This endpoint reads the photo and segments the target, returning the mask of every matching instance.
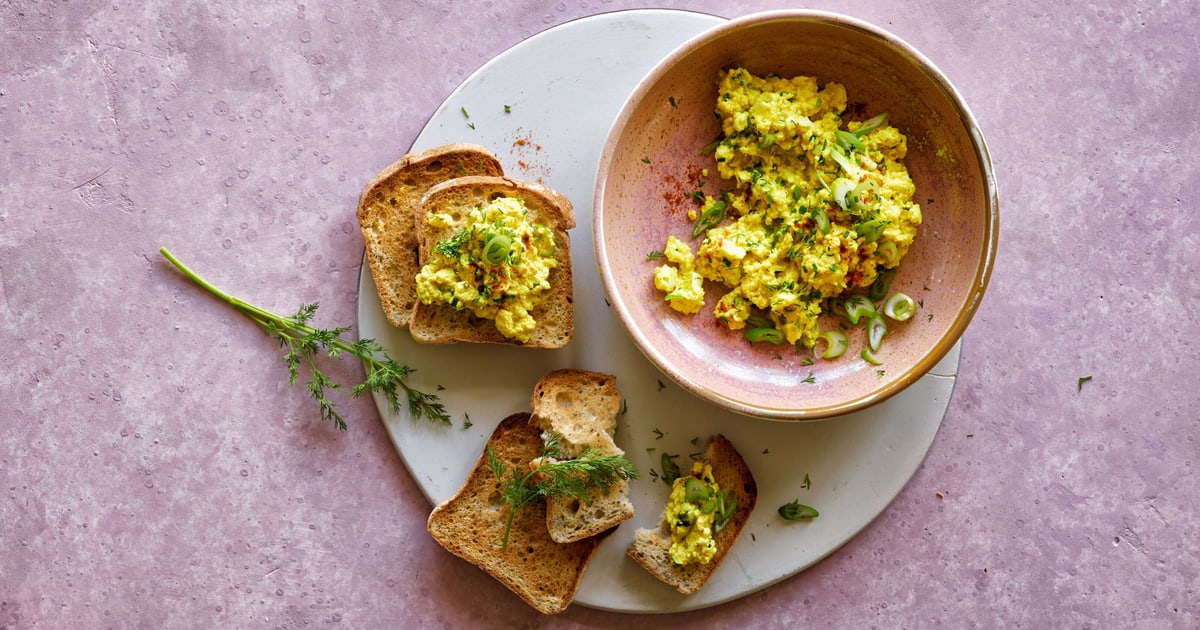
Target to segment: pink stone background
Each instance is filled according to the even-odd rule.
[[[156,253],[164,245],[230,292],[281,312],[319,300],[321,325],[352,324],[362,242],[352,211],[364,182],[406,150],[432,111],[469,73],[522,38],[576,17],[644,5],[625,1],[407,2],[17,2],[0,6],[0,628],[587,627],[622,628],[633,625],[883,627],[1200,627],[1200,487],[1194,470],[1200,455],[1198,324],[1200,221],[1191,200],[1200,184],[1196,103],[1200,102],[1199,9],[1193,2],[819,2],[812,5],[876,22],[918,47],[957,85],[987,134],[1000,186],[1002,217],[999,255],[988,295],[964,339],[958,381],[946,418],[922,469],[875,524],[820,564],[770,589],[712,609],[657,619],[575,607],[553,620],[540,617],[487,576],[444,552],[424,532],[429,507],[399,459],[370,400],[341,400],[351,430],[334,432],[299,385],[290,388],[275,344],[235,312],[180,279]],[[778,1],[671,3],[728,17],[787,5]],[[325,366],[339,381],[356,382],[362,369],[348,360]]]

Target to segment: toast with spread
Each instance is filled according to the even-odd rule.
[[[576,458],[590,448],[604,455],[625,455],[612,439],[623,402],[616,386],[616,377],[608,374],[576,369],[563,369],[549,372],[535,386],[531,402],[532,414],[531,423],[543,431],[543,436],[556,433],[560,438],[560,459]],[[621,480],[605,488],[593,487],[587,490],[587,500],[565,495],[547,496],[546,526],[552,538],[561,543],[577,541],[610,529],[633,517],[635,508],[629,498],[628,482]]]
[[[598,546],[612,530],[568,544],[557,543],[551,538],[546,526],[546,506],[540,500],[515,514],[505,549],[504,538],[508,513],[500,499],[501,488],[485,449],[461,489],[451,498],[436,507],[429,516],[427,527],[434,539],[448,551],[485,571],[537,610],[545,614],[554,614],[566,609],[573,599],[585,570]],[[542,452],[543,444],[540,431],[530,423],[528,413],[518,413],[501,420],[488,441],[496,458],[509,469],[524,469]]]
[[[433,148],[423,152],[407,154],[380,172],[367,184],[358,202],[357,216],[365,243],[367,261],[376,285],[383,310],[389,322],[397,327],[406,327],[416,302],[414,278],[420,268],[415,216],[422,197],[434,185],[454,178],[475,175],[498,176],[504,173],[499,161],[485,147],[467,143],[456,143]]]
[[[694,543],[694,536],[681,541],[682,549],[674,548],[673,530],[685,535],[689,522],[680,514],[687,514],[686,510],[673,512],[671,507],[682,501],[675,496],[682,493],[676,487],[657,529],[637,529],[633,541],[627,550],[627,556],[633,559],[655,577],[686,595],[694,594],[712,577],[733,546],[755,507],[757,496],[757,486],[752,474],[744,460],[729,440],[720,434],[710,437],[699,464],[711,467],[711,481],[723,491],[723,498],[732,498],[728,520],[711,535],[709,554],[704,561],[693,561],[697,555],[706,555],[686,546]],[[692,499],[691,483],[699,477],[693,468],[693,477],[685,472],[681,485],[687,486],[687,499]],[[705,494],[702,483],[696,483],[699,502],[708,503],[707,499],[717,499]],[[721,501],[717,500],[708,514],[722,511]],[[707,505],[691,512],[697,514],[704,512]],[[681,563],[675,559],[682,555],[688,560]]]
[[[429,288],[422,295],[421,276],[417,279],[419,296],[409,322],[410,333],[419,343],[438,344],[461,342],[508,344],[539,348],[561,348],[571,340],[574,328],[573,287],[568,230],[576,226],[573,204],[561,193],[536,183],[491,176],[458,177],[431,187],[422,198],[415,220],[422,272]],[[522,208],[528,227],[553,239],[543,248],[521,239],[485,238],[492,226],[481,224],[477,213],[488,210],[500,198],[515,199]],[[522,273],[506,271],[490,272],[487,257],[496,241],[503,243],[496,266],[540,256],[554,260],[545,278],[534,287],[509,291]],[[508,319],[530,316],[533,323],[525,330],[526,338],[505,334],[503,317],[510,302],[535,289],[543,293],[531,307]],[[476,302],[490,302],[502,313],[491,318],[475,313]],[[472,255],[453,247],[466,236],[478,244]],[[444,268],[430,270],[430,263],[443,264]],[[446,301],[434,301],[427,296],[439,297]],[[452,279],[443,274],[457,274]]]

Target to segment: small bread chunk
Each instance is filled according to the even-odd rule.
[[[440,146],[420,153],[407,154],[375,176],[364,189],[358,204],[357,215],[365,244],[368,264],[376,284],[383,310],[389,322],[398,327],[406,327],[417,300],[413,279],[420,269],[416,223],[416,213],[421,198],[432,185],[457,177],[472,175],[502,176],[503,171],[499,162],[486,148],[474,144],[461,143]]]
[[[636,561],[655,577],[686,595],[696,593],[716,571],[732,547],[755,507],[757,496],[757,487],[751,471],[733,445],[722,434],[709,437],[702,459],[711,465],[714,478],[719,487],[736,497],[737,509],[725,526],[714,535],[716,553],[708,564],[675,565],[670,558],[671,535],[667,523],[661,520],[657,529],[638,529],[626,555]]]
[[[613,375],[574,369],[551,371],[536,384],[532,398],[532,423],[545,433],[557,433],[562,437],[560,460],[576,458],[589,448],[598,449],[602,455],[624,455],[624,451],[615,444],[613,437],[621,407],[621,398]],[[551,495],[547,500],[547,528],[555,541],[562,543],[583,539],[614,527],[634,516],[634,507],[628,496],[628,484],[624,479],[606,488],[592,488],[587,491],[588,502],[566,495]]]
[[[576,226],[573,206],[565,196],[540,184],[501,177],[476,176],[458,178],[433,186],[423,198],[416,216],[421,265],[425,264],[438,243],[453,236],[463,225],[469,212],[500,196],[519,198],[527,208],[530,221],[550,228],[554,232],[556,266],[549,273],[550,290],[542,304],[529,312],[537,324],[528,342],[523,343],[503,335],[492,320],[477,317],[467,309],[459,310],[445,304],[425,304],[418,300],[409,324],[410,333],[419,343],[442,344],[465,342],[506,344],[537,348],[561,348],[571,340],[574,328],[573,285],[568,230]],[[450,225],[435,227],[428,219],[439,212],[455,219]]]
[[[545,503],[538,502],[516,513],[506,550],[501,548],[508,512],[499,495],[499,483],[490,467],[486,448],[458,493],[432,511],[426,526],[434,539],[448,551],[487,572],[534,608],[545,614],[554,614],[565,610],[574,598],[584,571],[598,545],[611,531],[570,544],[558,544],[550,538],[545,525]],[[489,441],[497,458],[510,469],[525,471],[529,461],[541,453],[542,445],[539,431],[529,423],[529,413],[520,413],[504,418],[492,433]]]

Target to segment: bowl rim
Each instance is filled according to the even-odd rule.
[[[739,414],[772,420],[802,421],[827,419],[848,414],[877,404],[895,395],[927,374],[958,342],[977,311],[988,286],[997,251],[999,227],[999,199],[995,175],[987,145],[977,120],[957,89],[930,59],[897,35],[867,21],[837,12],[808,9],[781,9],[757,12],[733,18],[683,42],[650,70],[639,82],[625,102],[611,125],[600,155],[593,198],[592,231],[595,260],[605,292],[624,327],[644,356],[659,369],[692,394]],[[984,225],[983,251],[976,269],[971,289],[952,323],[927,354],[897,378],[889,381],[863,395],[836,403],[806,408],[791,408],[762,406],[741,401],[701,385],[670,364],[634,323],[628,306],[619,293],[611,269],[602,262],[608,257],[603,220],[603,211],[607,178],[623,128],[659,78],[697,48],[732,31],[751,26],[780,21],[827,23],[858,31],[896,49],[911,60],[946,96],[966,128],[976,162],[983,179],[987,216]]]

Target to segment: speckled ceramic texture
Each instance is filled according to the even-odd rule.
[[[947,79],[923,55],[881,28],[842,15],[810,11],[773,11],[738,18],[695,37],[671,54],[644,79],[616,119],[603,150],[598,173],[593,220],[597,261],[609,299],[634,341],[652,362],[689,391],[739,413],[776,419],[807,420],[838,416],[885,400],[922,376],[952,347],[970,321],[985,290],[995,254],[999,210],[996,187],[985,142],[969,110]],[[737,64],[757,74],[816,76],[820,85],[833,80],[846,86],[849,112],[859,112],[861,119],[883,111],[908,138],[908,165],[923,212],[923,224],[894,281],[893,289],[909,294],[921,305],[911,321],[892,324],[878,356],[884,363],[878,367],[859,359],[864,334],[852,334],[850,350],[838,360],[811,360],[789,347],[746,343],[738,332],[727,330],[709,315],[721,287],[709,284],[705,308],[695,316],[672,311],[653,286],[653,271],[658,262],[647,258],[648,252],[661,251],[668,235],[688,236],[692,225],[686,214],[700,169],[710,170],[703,189],[711,194],[722,188],[713,160],[701,150],[721,133],[713,112],[718,71]],[[826,315],[821,329],[834,327]]]

